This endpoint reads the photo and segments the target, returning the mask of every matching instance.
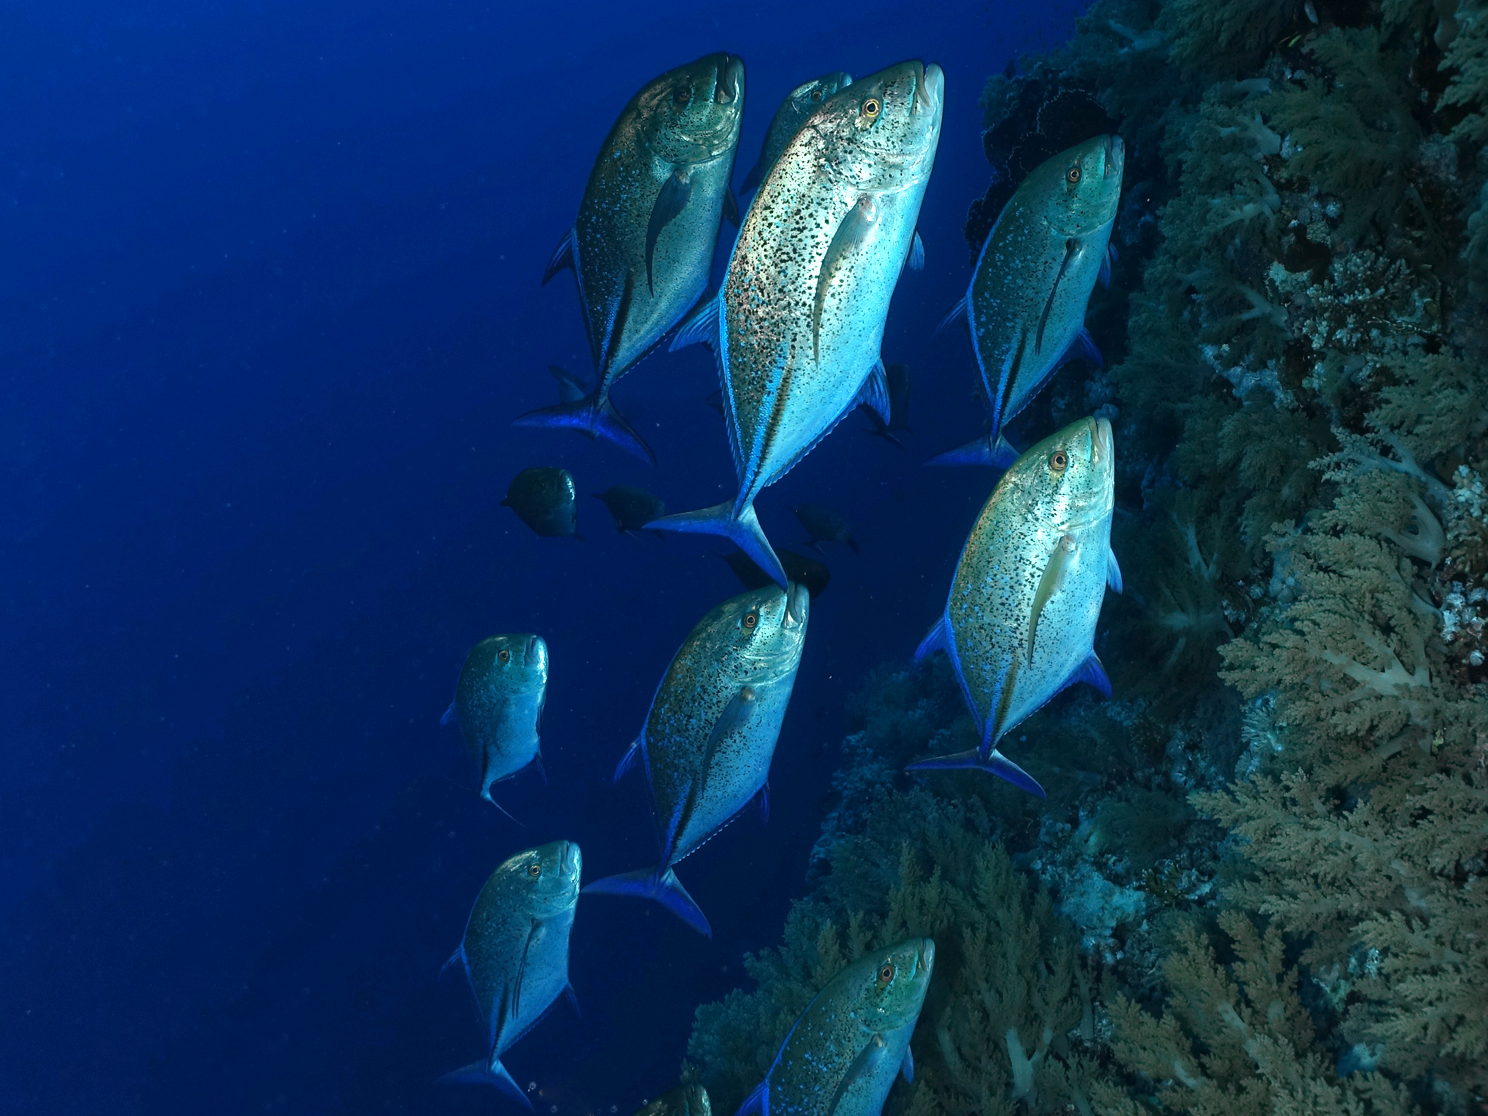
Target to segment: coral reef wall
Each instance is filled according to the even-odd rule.
[[[806,897],[792,911],[781,947],[750,959],[755,988],[699,1010],[686,1073],[706,1082],[724,1112],[760,1078],[789,1022],[837,965],[887,938],[931,933],[943,955],[912,1047],[923,1072],[891,1095],[890,1112],[1038,1112],[1488,1112],[1488,237],[1488,5],[1481,0],[1098,0],[1070,44],[991,79],[983,99],[992,185],[967,216],[973,251],[1021,174],[1045,156],[1106,127],[1120,130],[1128,149],[1115,284],[1092,300],[1089,325],[1110,359],[1105,373],[1071,363],[1022,421],[1030,430],[1093,412],[1112,418],[1119,448],[1117,550],[1128,573],[1128,594],[1107,603],[1098,647],[1117,685],[1113,703],[1069,691],[1024,725],[1008,747],[1051,791],[1044,804],[972,774],[902,775],[906,759],[965,747],[970,730],[943,662],[885,669],[864,683]]]

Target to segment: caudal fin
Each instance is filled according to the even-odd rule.
[[[654,465],[656,461],[655,454],[613,406],[608,397],[589,396],[583,399],[530,411],[514,420],[514,425],[532,427],[559,427],[577,429],[591,437],[602,436],[630,452]]]
[[[438,1079],[439,1084],[472,1084],[493,1085],[529,1111],[533,1111],[533,1107],[525,1092],[520,1088],[497,1058],[493,1057],[488,1061],[478,1061],[445,1074]]]
[[[789,592],[788,580],[782,565],[761,528],[752,504],[748,505],[736,514],[734,502],[727,501],[709,508],[666,516],[646,523],[645,528],[716,535],[728,538],[783,589]]]
[[[658,873],[657,869],[646,869],[602,878],[583,887],[582,893],[625,895],[654,899],[704,936],[711,939],[711,929],[705,916],[670,868]]]
[[[1016,764],[993,748],[984,760],[979,749],[943,756],[931,758],[907,765],[906,771],[976,769],[986,771],[1039,798],[1047,798],[1046,793],[1036,780]]]
[[[1021,453],[999,433],[994,444],[985,436],[926,461],[925,465],[937,467],[976,465],[1007,469],[1016,461]]]

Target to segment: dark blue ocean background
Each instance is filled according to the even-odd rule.
[[[832,69],[863,75],[910,56],[940,63],[947,77],[944,129],[920,224],[928,266],[900,282],[883,351],[915,374],[908,451],[872,437],[854,414],[760,503],[776,546],[799,546],[790,504],[818,501],[846,517],[863,553],[835,547],[774,764],[769,826],[748,815],[686,863],[682,874],[716,931],[709,943],[654,904],[602,897],[580,902],[571,970],[584,1015],[560,1008],[504,1059],[518,1081],[540,1084],[540,1112],[626,1114],[674,1083],[695,1006],[743,982],[741,955],[774,942],[803,881],[841,735],[843,699],[877,663],[905,660],[940,609],[956,555],[992,474],[921,469],[919,462],[980,432],[969,345],[930,334],[969,281],[965,209],[988,185],[977,99],[988,75],[1070,33],[1079,4],[1049,3],[440,4],[29,0],[0,10],[0,602],[0,1113],[515,1112],[494,1090],[434,1086],[436,1076],[481,1055],[480,1029],[461,981],[436,979],[485,875],[509,853],[558,836],[580,841],[589,878],[654,863],[655,840],[641,779],[609,784],[671,654],[702,613],[739,589],[717,539],[621,537],[593,493],[619,482],[646,485],[677,511],[716,502],[734,489],[723,426],[704,400],[717,381],[706,349],[651,355],[621,382],[615,401],[658,452],[657,469],[567,431],[513,429],[513,416],[556,399],[545,364],[590,371],[572,278],[538,286],[549,253],[572,222],[594,153],[627,98],[659,72],[713,50],[744,56],[748,102],[734,181],[752,165],[772,112],[790,87]],[[527,773],[497,791],[522,828],[479,800],[458,732],[438,725],[468,646],[500,630],[541,633],[553,658],[543,744],[549,783]],[[571,469],[580,489],[580,541],[537,538],[499,503],[516,471],[538,463]]]

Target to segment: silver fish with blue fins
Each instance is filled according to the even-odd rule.
[[[1106,587],[1121,592],[1121,571],[1109,543],[1114,501],[1114,446],[1109,420],[1085,417],[1030,448],[1003,475],[982,510],[962,550],[943,615],[919,647],[916,660],[938,650],[946,651],[982,739],[978,749],[910,764],[909,770],[976,768],[986,770],[1039,797],[1046,796],[1036,780],[996,748],[1002,737],[1069,685],[1085,681],[1109,697],[1111,685],[1092,645]]]
[[[585,892],[636,896],[656,899],[699,933],[712,937],[708,920],[676,876],[673,867],[717,833],[755,799],[768,817],[768,772],[800,662],[809,616],[810,592],[797,584],[784,591],[771,584],[735,596],[712,609],[699,621],[671,661],[653,699],[644,728],[616,767],[616,782],[638,763],[646,774],[662,851],[656,867],[603,878],[585,886]]]
[[[649,526],[728,537],[783,588],[788,579],[755,514],[754,503],[760,492],[790,470],[860,402],[866,402],[888,423],[890,411],[881,347],[886,314],[900,273],[917,252],[916,222],[939,142],[945,85],[940,67],[911,60],[888,68],[829,96],[790,141],[749,207],[717,297],[701,305],[674,337],[673,348],[699,342],[711,345],[719,363],[724,414],[738,485],[737,497],[713,507],[664,517]]]
[[[512,855],[492,872],[475,901],[461,943],[443,969],[461,968],[466,975],[486,1029],[488,1056],[439,1078],[441,1083],[492,1084],[530,1111],[533,1107],[524,1090],[514,1081],[500,1060],[505,1051],[534,1027],[563,994],[577,1007],[568,976],[569,942],[580,885],[582,859],[578,844],[568,841],[556,841]]]
[[[540,734],[548,674],[548,653],[545,641],[534,633],[494,635],[473,646],[461,668],[454,699],[441,719],[443,725],[456,724],[479,769],[481,797],[494,804],[490,787],[533,765],[541,771]]]
[[[933,972],[935,944],[932,938],[913,938],[885,948],[872,950],[834,975],[795,1021],[764,1079],[737,1111],[740,1116],[879,1116],[897,1076],[913,1081],[914,1067],[910,1043]]]
[[[967,293],[947,318],[948,323],[965,316],[991,417],[985,436],[931,460],[932,465],[984,464],[1004,467],[1018,456],[1002,435],[1006,425],[1028,405],[1068,357],[1082,355],[1099,365],[1102,357],[1084,326],[1087,304],[1098,279],[1109,279],[1111,233],[1118,209],[1124,166],[1124,145],[1120,136],[1101,135],[1058,154],[1036,166],[1008,200],[981,249]]]
[[[718,52],[674,69],[649,82],[628,103],[602,145],[585,189],[575,224],[561,242],[544,273],[544,284],[565,267],[575,275],[596,379],[591,390],[559,369],[560,404],[521,415],[517,425],[572,427],[592,436],[602,436],[654,464],[655,454],[612,405],[609,395],[616,381],[655,346],[692,309],[707,288],[719,229],[725,214],[738,223],[738,209],[730,187],[744,104],[744,65],[739,57]]]

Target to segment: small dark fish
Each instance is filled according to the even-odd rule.
[[[511,508],[539,536],[570,536],[579,539],[576,522],[576,488],[571,474],[565,469],[553,467],[532,467],[522,471],[511,481],[506,498],[500,504]]]
[[[635,486],[621,484],[612,486],[605,491],[594,495],[603,502],[614,519],[618,531],[638,536],[647,522],[665,515],[665,502],[643,489]],[[662,538],[666,537],[660,532],[651,532]]]
[[[835,513],[819,505],[801,504],[793,508],[794,514],[808,534],[808,545],[820,551],[819,543],[825,541],[846,543],[855,553],[859,553],[859,546],[850,529],[842,518]]]
[[[638,1111],[634,1116],[711,1116],[711,1104],[707,1091],[703,1086],[695,1084],[674,1089],[648,1104]]]
[[[778,554],[789,581],[806,587],[812,601],[824,592],[830,580],[830,571],[823,563],[788,550],[779,550]],[[749,589],[761,588],[774,582],[770,576],[740,549],[725,556],[725,560],[743,585]]]
[[[493,1084],[530,1112],[533,1105],[499,1060],[508,1048],[534,1027],[561,994],[575,1003],[568,976],[569,941],[579,889],[582,859],[577,843],[560,840],[513,855],[496,868],[478,894],[460,944],[445,966],[445,970],[458,967],[465,972],[487,1030],[488,1055],[440,1078],[443,1083]]]
[[[907,365],[899,363],[885,364],[886,379],[888,390],[890,417],[888,423],[868,404],[860,404],[860,408],[868,417],[871,424],[869,432],[885,439],[903,448],[903,443],[896,435],[900,433],[912,433],[908,420],[910,389],[910,371]]]

